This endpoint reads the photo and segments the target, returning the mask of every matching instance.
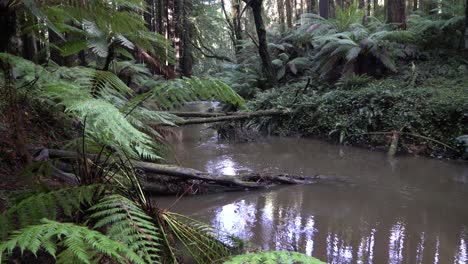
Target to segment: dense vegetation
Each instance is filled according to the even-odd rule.
[[[158,207],[144,190],[142,172],[135,168],[135,161],[165,162],[169,147],[164,137],[171,132],[169,128],[185,121],[172,111],[188,102],[203,100],[223,102],[226,111],[284,110],[286,114],[259,117],[245,121],[250,129],[283,135],[321,136],[342,143],[388,148],[393,155],[397,151],[437,156],[466,157],[468,146],[468,39],[467,2],[459,0],[336,1],[332,0],[221,1],[169,0],[61,1],[9,0],[0,2],[0,172],[2,179],[0,197],[0,258],[27,263],[76,263],[176,263],[188,258],[198,263],[288,263],[293,262],[316,263],[320,261],[298,253],[280,252],[249,253],[244,241],[219,232],[200,222]],[[48,149],[71,150],[73,155],[55,159]],[[67,165],[73,173],[63,172]]]

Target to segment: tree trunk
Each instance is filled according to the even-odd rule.
[[[392,1],[388,1],[388,4],[386,8],[387,20],[390,23],[394,23],[399,24],[399,28],[405,28],[405,21],[406,17],[405,12],[405,0],[390,0]]]
[[[271,58],[268,50],[265,26],[262,16],[262,6],[263,0],[250,0],[249,2],[252,9],[253,14],[258,38],[259,52],[262,62],[262,67],[269,86],[271,87],[276,85],[277,83],[276,77],[275,70],[271,61]]]
[[[149,31],[154,32],[156,32],[156,7],[155,0],[146,0],[146,4],[147,8],[146,12],[143,14],[146,25]]]
[[[181,52],[180,67],[182,76],[191,77],[192,73],[193,64],[192,47],[190,43],[193,36],[193,24],[189,21],[190,13],[193,8],[192,0],[180,0],[182,7],[181,21],[179,29],[179,33],[181,34]]]
[[[316,11],[316,0],[308,0],[307,3],[307,12],[310,13],[315,13]]]
[[[374,10],[374,16],[377,14],[378,8],[379,7],[378,0],[373,0]]]
[[[243,39],[242,34],[242,26],[240,17],[241,9],[241,4],[240,0],[232,0],[232,8],[231,6],[232,14],[232,22],[234,30],[234,34],[236,42],[236,52],[238,53],[240,50],[239,44],[242,40]]]
[[[413,0],[412,7],[412,11],[414,12],[418,10],[418,0]]]
[[[465,29],[464,44],[464,48],[468,50],[468,0],[466,0],[465,11]]]
[[[277,0],[278,18],[279,18],[280,32],[283,33],[286,31],[285,18],[285,12],[284,7],[285,9],[284,1],[286,0]]]
[[[293,26],[293,13],[291,0],[284,0],[285,2],[286,19],[288,28],[290,28],[290,30]],[[259,1],[263,2],[263,0],[253,0],[255,1]]]
[[[335,0],[329,0],[329,14],[328,14],[330,18],[335,18]]]
[[[327,19],[329,17],[328,2],[330,0],[319,0],[319,10],[320,16]]]
[[[304,0],[295,0],[295,17],[296,21],[299,21],[302,13],[303,12],[302,9],[302,1]]]
[[[12,8],[8,6],[8,1],[5,3],[0,3],[0,52],[7,52],[19,56],[21,56],[23,52],[23,42],[20,35],[20,27],[19,18],[17,12]]]

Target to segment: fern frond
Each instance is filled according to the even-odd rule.
[[[217,236],[213,229],[205,224],[181,215],[169,212],[165,212],[162,216],[166,225],[168,230],[180,241],[197,263],[213,263],[218,260],[225,258],[230,255],[230,249],[227,245],[223,243],[219,236]]]
[[[36,194],[22,200],[8,209],[0,215],[0,239],[5,238],[11,231],[24,227],[28,225],[37,224],[39,220],[43,218],[56,219],[58,215],[70,217],[74,215],[77,212],[82,211],[83,207],[89,206],[93,203],[93,199],[99,196],[103,189],[103,187],[99,185],[78,186],[80,187],[63,188],[58,190]]]
[[[130,249],[135,252],[148,263],[159,263],[159,258],[158,254],[161,237],[153,219],[144,212],[140,207],[130,200],[120,195],[112,195],[104,198],[89,210],[94,213],[89,217],[97,221],[93,228],[97,229],[105,227],[105,232],[108,237],[116,241],[121,241]]]
[[[0,252],[12,253],[15,248],[19,247],[23,253],[26,250],[30,251],[35,254],[41,249],[43,249],[62,263],[71,263],[76,260],[82,263],[97,263],[103,255],[115,260],[119,263],[129,263],[127,262],[146,264],[145,260],[139,256],[125,245],[121,243],[111,239],[107,236],[94,230],[91,230],[86,227],[68,223],[61,223],[45,219],[43,219],[39,225],[33,225],[18,231],[11,237],[0,245]],[[58,246],[66,248],[57,255],[57,250]]]
[[[196,77],[160,82],[155,82],[152,90],[146,93],[142,98],[151,97],[148,101],[152,109],[166,110],[173,109],[186,103],[189,102],[201,100],[210,101],[218,101],[238,106],[243,106],[245,103],[244,99],[237,94],[233,89],[223,82],[217,79],[202,79]]]
[[[235,256],[224,262],[224,264],[251,264],[274,263],[292,263],[315,264],[325,264],[325,263],[315,258],[307,256],[307,255],[295,252],[281,251],[268,251],[266,252],[252,253],[240,255]]]

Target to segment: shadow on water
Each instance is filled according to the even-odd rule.
[[[207,171],[231,174],[247,171],[283,172],[308,175],[315,174],[348,176],[350,183],[284,187],[255,192],[229,193],[183,198],[172,210],[184,213],[248,240],[265,249],[284,249],[300,251],[332,263],[468,263],[468,183],[468,164],[461,162],[451,162],[415,157],[400,157],[390,160],[384,154],[356,148],[334,145],[315,140],[295,138],[270,138],[256,142],[237,144],[222,144],[217,142],[215,134],[204,125],[183,128],[184,140],[176,145],[176,153],[181,165]],[[161,205],[170,205],[175,199],[167,198],[156,198]]]

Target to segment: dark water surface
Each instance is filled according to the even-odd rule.
[[[173,207],[174,211],[187,214],[247,240],[265,249],[280,249],[297,250],[330,263],[468,263],[468,165],[464,162],[450,162],[417,157],[400,157],[390,160],[384,153],[374,152],[363,149],[334,145],[315,140],[296,138],[268,138],[257,142],[230,144],[218,142],[215,133],[206,126],[198,125],[182,128],[183,141],[175,145],[175,153],[181,165],[211,172],[233,174],[249,171],[266,172],[280,172],[309,175],[336,175],[349,177],[349,183],[332,183],[303,186],[288,186],[261,191],[207,195],[184,198]],[[161,205],[170,205],[175,198],[156,198]]]

